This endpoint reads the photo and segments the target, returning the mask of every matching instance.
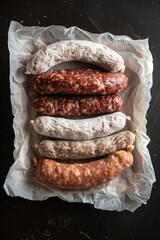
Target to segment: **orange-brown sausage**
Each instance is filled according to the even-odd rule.
[[[38,162],[36,169],[36,177],[39,182],[50,187],[64,189],[85,189],[100,185],[105,183],[110,180],[114,179],[133,164],[133,155],[129,152],[122,150],[114,152],[109,155],[105,158],[100,160],[93,161],[86,163],[73,163],[75,164],[60,163],[50,159],[43,159]]]

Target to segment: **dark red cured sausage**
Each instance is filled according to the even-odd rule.
[[[64,93],[65,94],[94,94],[92,95],[101,94],[99,95],[112,94],[118,92],[124,91],[127,87],[128,83],[128,78],[122,72],[114,73],[107,73],[103,71],[91,69],[67,69],[65,70],[57,70],[44,73],[33,78],[32,82],[33,86],[37,93],[42,94]]]
[[[109,155],[105,158],[100,160],[92,161],[88,163],[73,163],[75,164],[60,163],[50,159],[44,159],[40,160],[37,164],[36,173],[36,177],[38,181],[47,186],[56,188],[65,189],[84,189],[89,188],[100,185],[105,183],[109,180],[112,180],[133,164],[133,157],[131,153],[123,150],[118,151],[114,152]]]
[[[121,96],[117,94],[112,94],[114,95],[96,96],[75,96],[77,97],[68,96],[64,97],[60,96],[40,96],[35,99],[33,103],[33,106],[37,112],[43,115],[56,116],[79,116],[84,115],[88,116],[93,115],[97,115],[114,112],[119,111],[122,109],[123,104]]]

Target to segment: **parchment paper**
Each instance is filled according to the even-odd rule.
[[[148,39],[140,40],[133,40],[127,36],[116,36],[108,32],[100,34],[96,34],[85,31],[75,26],[68,28],[61,26],[53,25],[45,28],[37,26],[30,27],[22,26],[19,22],[12,21],[10,25],[8,39],[8,44],[10,56],[10,84],[12,111],[14,116],[13,126],[15,134],[14,146],[15,148],[13,155],[15,160],[9,171],[4,184],[4,188],[7,194],[11,196],[18,196],[32,200],[44,200],[50,197],[58,196],[62,199],[69,202],[80,202],[94,204],[95,208],[106,210],[112,210],[121,211],[126,209],[133,212],[142,204],[146,204],[151,195],[152,186],[155,181],[155,176],[149,152],[147,146],[150,140],[146,133],[146,113],[148,109],[151,98],[150,91],[152,84],[152,78],[153,66],[151,53],[148,44]],[[52,190],[43,186],[35,180],[35,169],[30,159],[32,154],[30,146],[30,139],[32,131],[31,124],[28,122],[36,116],[31,104],[34,94],[30,88],[30,78],[24,74],[26,61],[32,54],[46,45],[61,40],[67,40],[69,39],[78,39],[89,40],[101,43],[110,47],[119,53],[124,59],[126,67],[125,73],[129,79],[129,86],[122,94],[124,102],[123,112],[127,115],[131,117],[131,121],[127,122],[126,129],[133,131],[137,128],[139,133],[136,138],[135,148],[133,152],[134,156],[134,162],[133,167],[129,169],[114,180],[103,186],[88,190],[78,191]],[[58,66],[60,69],[62,66]]]

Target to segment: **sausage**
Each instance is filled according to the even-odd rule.
[[[50,140],[46,139],[41,141],[40,142],[39,144],[35,144],[34,146],[38,151],[40,155],[47,158],[60,159],[67,159],[65,160],[74,159],[86,159],[104,156],[108,154],[117,150],[124,149],[125,149],[129,146],[134,144],[135,140],[135,134],[129,131],[122,131],[124,132],[116,133],[116,134],[101,138],[92,140],[82,141],[78,141],[56,140]]]
[[[106,113],[110,113],[114,112],[119,111],[122,109],[123,105],[122,97],[121,96],[117,94],[112,94],[114,95],[94,96],[50,96],[52,95],[46,96],[38,96],[34,101],[32,105],[38,113],[42,115],[55,116],[84,116],[101,115]]]
[[[122,150],[114,152],[109,155],[103,159],[87,162],[89,163],[72,163],[74,164],[61,163],[48,159],[43,159],[38,162],[36,169],[36,179],[43,184],[52,188],[67,189],[85,189],[98,186],[106,183],[109,181],[114,179],[120,174],[128,168],[132,166],[133,162],[133,155],[129,152]]]
[[[110,48],[102,44],[89,41],[81,40],[66,40],[64,41],[59,41],[55,43],[49,45],[43,48],[33,55],[28,61],[26,65],[26,74],[30,74],[37,75],[47,71],[58,64],[65,62],[72,61],[80,61],[89,63],[97,65],[101,67],[110,72],[124,71],[124,60],[120,55]]]
[[[114,73],[107,73],[103,71],[91,69],[68,69],[64,70],[57,70],[46,72],[37,76],[32,79],[32,83],[34,88],[37,93],[42,94],[56,94],[54,93],[73,94],[77,95],[80,94],[82,95],[87,94],[91,94],[95,95],[98,94],[102,95],[109,94],[113,94],[117,92],[122,92],[127,88],[128,84],[128,78],[122,72]]]
[[[107,136],[116,132],[119,131],[125,127],[126,123],[126,119],[129,118],[124,113],[120,112],[116,112],[114,113],[100,116],[96,117],[79,119],[69,119],[56,117],[44,116],[39,116],[34,120],[29,121],[32,125],[35,131],[42,135],[54,138],[64,139],[71,140],[87,140],[102,137]]]

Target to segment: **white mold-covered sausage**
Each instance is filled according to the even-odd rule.
[[[44,116],[39,116],[34,120],[29,121],[32,125],[35,131],[42,135],[55,138],[71,140],[87,140],[102,137],[107,136],[116,132],[119,131],[125,127],[126,123],[126,119],[128,118],[124,113],[120,112],[116,112],[114,113],[100,116],[96,117],[79,119],[69,119],[56,117]]]
[[[135,140],[135,134],[129,131],[124,131],[119,133],[105,137],[91,140],[83,141],[78,141],[56,140],[42,140],[39,144],[35,144],[35,147],[38,151],[40,155],[47,158],[58,159],[66,159],[70,160],[79,159],[87,159],[91,158],[104,156],[108,154],[117,150],[124,149],[125,149],[129,146],[133,145]]]
[[[37,75],[47,71],[56,65],[64,62],[73,61],[80,61],[85,62],[99,66],[110,72],[124,71],[125,67],[124,66],[124,60],[120,55],[110,48],[102,44],[89,41],[81,40],[67,40],[63,41],[59,41],[55,43],[49,45],[40,50],[31,57],[28,61],[26,67],[26,74],[32,74]]]

